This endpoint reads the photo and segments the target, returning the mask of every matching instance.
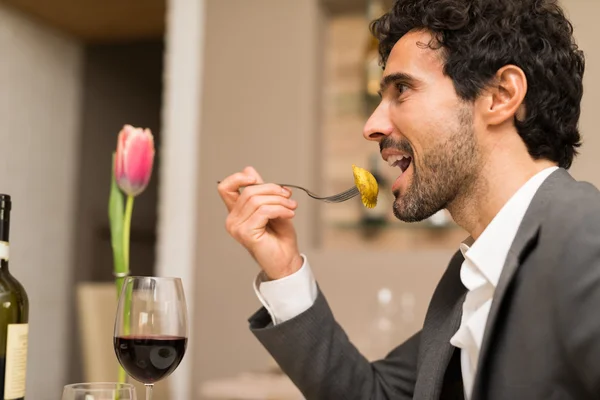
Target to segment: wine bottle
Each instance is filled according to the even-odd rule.
[[[25,396],[26,370],[28,342],[28,299],[25,289],[9,272],[9,242],[11,199],[9,195],[0,194],[0,336],[0,394],[4,400],[23,400]]]

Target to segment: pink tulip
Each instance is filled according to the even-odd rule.
[[[115,160],[115,178],[119,188],[129,196],[136,196],[144,191],[151,177],[154,157],[155,152],[153,136],[149,129],[135,128],[130,125],[125,125],[119,133],[118,142]]]

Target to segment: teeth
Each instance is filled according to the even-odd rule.
[[[388,157],[388,165],[392,167],[396,166],[398,162],[406,158],[410,158],[407,156],[396,155],[392,155]]]

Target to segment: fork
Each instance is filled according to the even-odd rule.
[[[298,189],[303,191],[310,197],[314,199],[322,201],[328,203],[340,203],[351,199],[355,197],[359,194],[359,189],[355,186],[347,190],[337,194],[329,196],[323,197],[319,196],[305,188],[296,185],[286,184],[276,184],[283,187],[290,187]],[[258,185],[259,184],[247,185],[250,186]],[[216,182],[220,184],[220,181]]]
[[[355,197],[359,194],[359,189],[355,186],[343,192],[333,195],[325,197],[321,197],[302,187],[294,185],[284,184],[278,184],[279,186],[296,188],[303,191],[310,197],[314,199],[323,201],[329,203],[340,203],[348,200]]]

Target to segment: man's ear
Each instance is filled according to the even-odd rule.
[[[524,101],[527,91],[527,78],[521,68],[513,65],[506,65],[497,72],[492,82],[486,89],[480,102],[481,112],[484,119],[487,125],[500,125],[509,120],[525,120],[526,112]]]

